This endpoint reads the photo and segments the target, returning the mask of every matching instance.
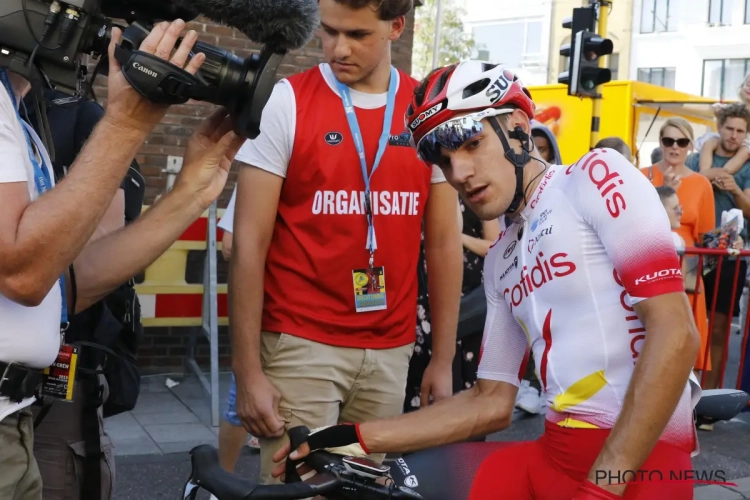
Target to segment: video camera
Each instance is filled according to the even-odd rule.
[[[97,74],[108,67],[108,49],[113,25],[123,29],[123,38],[114,55],[122,66],[124,75],[134,89],[150,101],[168,104],[180,104],[193,99],[227,107],[235,125],[235,133],[251,139],[258,136],[261,114],[273,88],[277,69],[286,52],[286,48],[270,45],[246,58],[239,57],[227,51],[203,42],[196,42],[191,55],[202,52],[207,56],[198,74],[192,75],[166,61],[137,50],[156,22],[183,19],[186,23],[196,18],[199,13],[166,0],[1,0],[0,5],[0,67],[20,74],[29,80],[33,87],[42,86],[52,87],[72,95],[71,100],[86,98]],[[83,63],[85,54],[99,60],[87,83],[87,66]],[[116,24],[113,19],[125,21],[125,26]]]

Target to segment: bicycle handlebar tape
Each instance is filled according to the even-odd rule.
[[[353,424],[348,423],[313,429],[307,439],[311,451],[322,449],[331,453],[347,456],[364,457],[368,455],[369,451],[362,441],[359,430],[359,424]]]
[[[616,495],[600,487],[589,480],[586,480],[579,488],[574,495],[573,500],[622,500],[622,497]]]

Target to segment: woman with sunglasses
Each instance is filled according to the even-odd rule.
[[[548,164],[535,148],[531,131],[535,108],[530,93],[512,71],[494,64],[472,60],[439,68],[426,77],[415,90],[405,118],[418,154],[429,165],[438,165],[471,210],[485,221],[507,215],[510,221],[483,261],[487,312],[476,384],[470,389],[413,412],[389,418],[317,429],[290,458],[294,460],[312,450],[351,445],[363,453],[407,452],[460,441],[502,430],[511,424],[516,397],[531,347],[548,408],[543,436],[536,441],[510,443],[484,458],[473,480],[469,500],[561,500],[694,498],[691,483],[669,481],[670,473],[692,469],[691,452],[697,448],[691,412],[701,391],[692,371],[700,340],[685,293],[668,219],[655,190],[627,159],[613,149],[594,149],[572,165]],[[291,451],[287,445],[273,458],[279,462]],[[648,471],[644,477],[633,477],[634,471]],[[465,498],[465,493],[457,492],[450,498]],[[273,474],[284,474],[284,463]]]
[[[695,247],[701,235],[713,229],[715,225],[715,210],[713,190],[710,181],[705,177],[691,170],[686,164],[688,153],[692,150],[693,138],[693,130],[688,121],[680,117],[673,117],[665,121],[659,132],[662,159],[654,165],[641,169],[655,187],[666,186],[674,189],[681,204],[682,210],[679,227],[673,230],[684,240],[686,247]],[[711,370],[710,358],[708,354],[708,324],[704,285],[703,280],[697,276],[697,282],[685,283],[691,308],[695,304],[694,317],[701,339],[701,347],[695,365],[696,370]]]

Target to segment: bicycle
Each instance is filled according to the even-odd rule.
[[[192,471],[184,489],[183,500],[195,500],[199,490],[204,489],[220,500],[295,500],[322,496],[330,500],[465,500],[468,496],[475,473],[484,459],[498,449],[508,445],[504,442],[464,442],[432,448],[404,455],[393,462],[395,467],[378,464],[367,459],[343,456],[320,450],[312,453],[300,461],[286,461],[286,484],[262,485],[228,472],[219,465],[217,449],[210,445],[201,445],[191,450]],[[731,389],[704,390],[695,410],[697,423],[707,423],[732,419],[750,404],[750,395],[742,391]],[[304,443],[310,431],[305,426],[288,429],[293,449]],[[301,462],[315,470],[316,475],[303,482],[296,469]]]

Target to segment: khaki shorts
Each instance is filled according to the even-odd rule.
[[[42,479],[33,452],[34,441],[33,430],[33,416],[28,407],[9,415],[0,421],[0,500],[42,500]]]
[[[88,388],[92,385],[93,379],[81,377],[79,373],[80,378],[76,380],[73,402],[55,401],[35,431],[34,452],[43,481],[43,500],[77,500],[81,498],[84,484],[92,479],[86,475],[91,468],[85,466],[85,460],[92,460],[100,475],[100,494],[95,498],[87,498],[87,500],[108,500],[112,498],[115,476],[114,450],[109,436],[104,432],[101,406],[94,408],[90,406]],[[85,445],[82,427],[82,415],[84,410],[97,413],[98,429],[100,442],[99,453],[90,454]],[[103,376],[98,375],[98,383],[104,386],[104,399],[108,396],[107,384]]]
[[[286,422],[286,428],[304,425],[312,429],[317,427],[345,422],[361,422],[400,414],[403,407],[407,374],[414,343],[391,349],[359,349],[338,347],[315,342],[287,334],[262,332],[261,359],[264,373],[281,394],[279,412]],[[272,455],[289,441],[286,433],[281,438],[260,438],[261,467],[260,480],[263,484],[279,483],[270,474],[275,465]],[[381,462],[385,455],[379,454],[368,457]]]

